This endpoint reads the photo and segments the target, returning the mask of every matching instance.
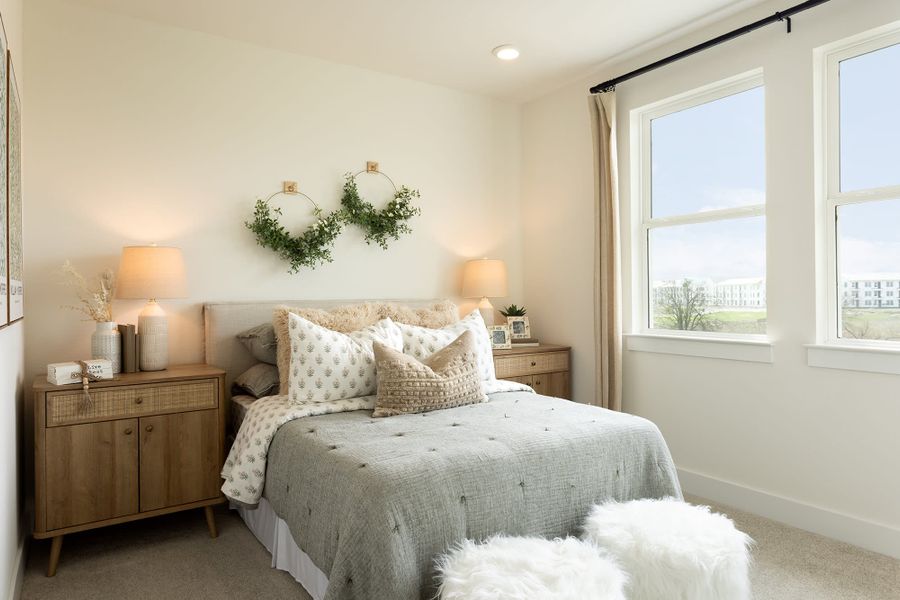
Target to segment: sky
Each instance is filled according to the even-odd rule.
[[[656,119],[652,123],[652,217],[663,217],[700,211],[765,203],[765,134],[764,87],[760,87]],[[900,60],[900,44],[841,62],[841,163],[843,191],[900,184]],[[655,229],[650,234],[651,279],[710,278],[717,281],[729,278],[765,277],[765,226],[763,218],[747,218],[714,223]],[[900,272],[900,199],[842,207],[839,213],[840,263],[843,275],[878,272]]]

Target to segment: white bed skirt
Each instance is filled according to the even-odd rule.
[[[309,593],[313,600],[323,600],[327,589],[328,578],[297,545],[286,522],[277,515],[267,500],[262,497],[257,508],[252,509],[232,504],[231,508],[237,510],[247,526],[272,555],[272,567],[290,573],[299,584]]]

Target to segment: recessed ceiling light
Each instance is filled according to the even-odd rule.
[[[492,53],[501,60],[508,61],[514,60],[519,57],[520,53],[517,48],[509,44],[505,44],[497,47],[492,50]]]

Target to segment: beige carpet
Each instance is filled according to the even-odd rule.
[[[235,513],[222,509],[217,513],[220,535],[215,541],[208,536],[201,510],[67,536],[57,577],[44,577],[50,542],[32,542],[27,563],[22,598],[28,600],[233,599],[309,599],[288,574],[270,568],[270,555],[256,540]],[[900,596],[900,561],[776,523],[754,515],[719,507],[757,541],[752,579],[756,600],[898,600]]]

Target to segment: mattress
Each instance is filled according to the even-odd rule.
[[[239,431],[241,425],[251,404],[256,401],[255,397],[248,395],[233,395],[231,399],[231,409],[232,431],[235,432]]]
[[[656,426],[638,417],[524,392],[491,394],[491,402],[426,413],[376,419],[366,410],[299,418],[284,425],[274,435],[268,454],[264,498],[289,528],[294,542],[329,580],[325,600],[360,598],[390,598],[394,600],[429,598],[435,594],[433,560],[463,539],[482,539],[498,533],[552,537],[576,534],[593,504],[611,499],[682,497],[670,454]]]

